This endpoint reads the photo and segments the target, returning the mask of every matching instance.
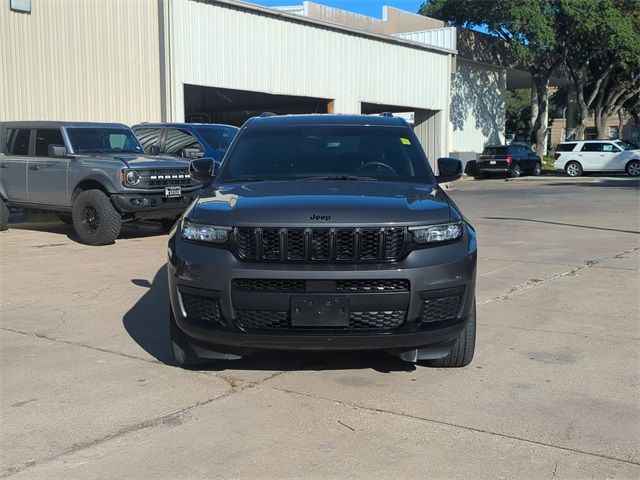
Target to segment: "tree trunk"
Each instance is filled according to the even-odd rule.
[[[597,139],[604,139],[608,137],[605,133],[605,127],[608,120],[609,116],[604,109],[597,109],[595,113],[595,123],[597,135]]]
[[[576,87],[576,93],[578,108],[578,121],[572,136],[572,140],[583,140],[585,131],[586,131],[589,114],[589,109],[586,101],[584,97],[584,85],[579,83]]]
[[[536,85],[537,95],[537,101],[536,103],[538,112],[537,117],[533,126],[532,136],[532,148],[536,154],[542,157],[544,155],[546,148],[546,136],[548,127],[546,119],[547,119],[548,107],[548,92],[549,74],[545,72],[534,79]]]
[[[532,80],[531,85],[531,109],[529,126],[529,130],[528,134],[530,139],[531,147],[533,147],[535,143],[533,131],[534,127],[539,115],[538,100],[538,90],[536,84],[534,80]]]

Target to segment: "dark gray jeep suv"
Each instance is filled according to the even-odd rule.
[[[463,169],[458,159],[438,159],[440,177],[435,177],[413,130],[401,118],[365,116],[305,115],[253,118],[244,125],[230,147],[218,172],[212,159],[195,159],[190,167],[193,178],[207,185],[173,230],[169,242],[170,331],[174,355],[180,366],[193,367],[214,359],[235,359],[256,350],[386,350],[405,360],[443,367],[466,367],[473,357],[476,325],[475,302],[476,256],[476,232],[437,183],[459,178]]]

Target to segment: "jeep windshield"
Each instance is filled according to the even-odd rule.
[[[122,128],[79,127],[75,128],[67,128],[66,130],[74,152],[79,154],[84,153],[133,153],[142,154],[143,150],[132,131]]]
[[[225,127],[221,127],[219,126],[215,127],[199,126],[201,127],[196,127],[196,129],[212,149],[218,151],[223,151],[227,150],[231,142],[235,136],[238,130],[237,128]]]
[[[317,180],[376,180],[425,183],[435,183],[434,178],[426,159],[414,137],[407,128],[382,126],[290,126],[249,128],[243,132],[226,159],[218,176],[218,183],[241,181],[284,180],[312,181]]]

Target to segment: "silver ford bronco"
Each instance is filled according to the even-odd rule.
[[[79,241],[91,245],[111,244],[119,235],[122,222],[140,219],[161,221],[166,228],[171,226],[200,191],[201,186],[190,178],[187,160],[145,156],[142,147],[131,129],[121,124],[101,123],[39,122],[0,122],[0,230],[7,230],[11,210],[56,212],[62,222],[73,225]]]

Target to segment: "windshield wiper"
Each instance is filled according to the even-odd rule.
[[[344,175],[327,175],[325,176],[320,176],[302,177],[295,180],[304,180],[302,181],[311,180],[348,181],[356,181],[360,180],[371,181],[378,181],[379,179],[374,177],[366,176]]]
[[[266,178],[262,178],[246,176],[241,176],[243,177],[238,177],[226,178],[220,181],[219,183],[225,183],[246,182],[256,182],[265,181],[269,180]]]

